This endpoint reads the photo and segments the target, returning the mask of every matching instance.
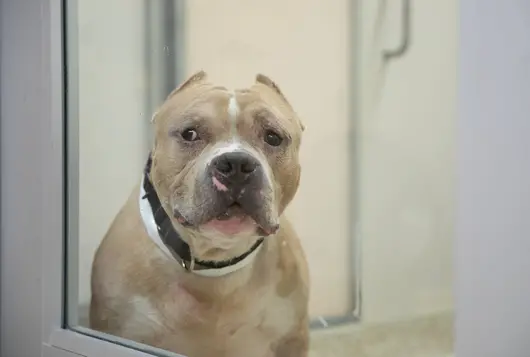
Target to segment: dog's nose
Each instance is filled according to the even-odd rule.
[[[230,152],[218,156],[213,162],[213,168],[220,174],[235,182],[241,182],[247,179],[251,174],[255,172],[259,164],[256,158],[249,154],[244,152]]]

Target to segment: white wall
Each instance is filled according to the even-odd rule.
[[[483,357],[509,356],[514,357],[528,357],[530,345],[527,332],[530,325],[530,310],[527,305],[530,300],[530,238],[530,158],[530,60],[530,3],[526,0],[461,0],[460,5],[460,69],[458,133],[458,160],[457,271],[457,285],[456,356]]]

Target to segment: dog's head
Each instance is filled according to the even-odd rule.
[[[171,93],[153,118],[155,133],[151,179],[164,208],[179,230],[185,230],[213,238],[221,235],[233,237],[268,235],[275,233],[279,227],[279,217],[293,198],[298,187],[300,175],[298,155],[303,127],[299,119],[276,84],[264,75],[258,75],[255,82],[250,88],[232,91],[208,82],[206,74],[202,71],[195,74]]]

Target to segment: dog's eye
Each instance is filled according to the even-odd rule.
[[[187,129],[183,131],[182,131],[181,135],[184,140],[192,142],[198,140],[199,138],[197,131],[194,129]]]
[[[276,146],[274,147],[281,145],[281,144],[283,140],[281,136],[275,132],[271,130],[267,130],[265,133],[264,139],[267,144],[271,146]]]

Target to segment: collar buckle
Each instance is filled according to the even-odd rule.
[[[187,271],[189,272],[193,272],[195,268],[195,260],[193,256],[192,254],[190,262],[188,262],[185,260],[181,258],[180,259],[181,266]]]

